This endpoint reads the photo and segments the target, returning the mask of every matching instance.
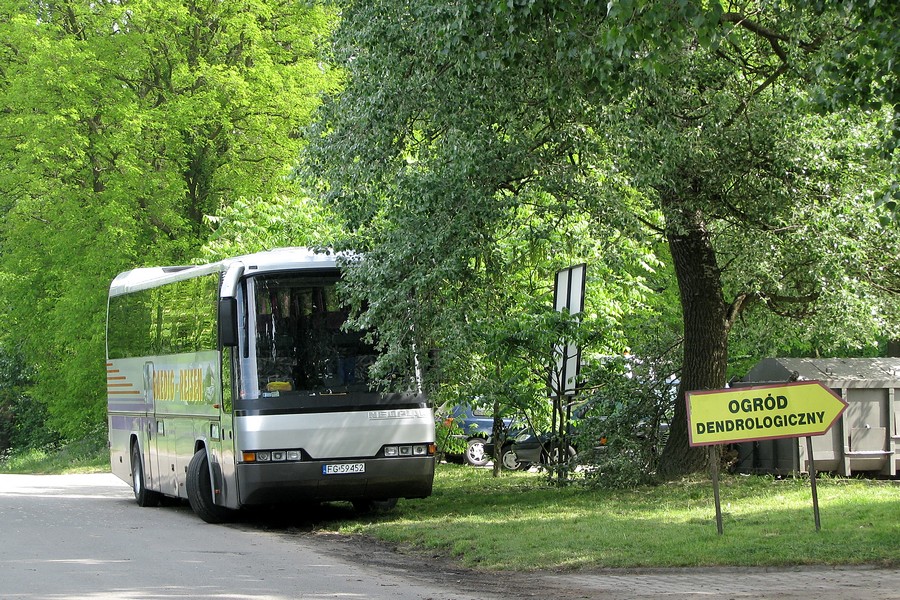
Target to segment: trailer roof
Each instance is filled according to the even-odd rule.
[[[816,380],[835,388],[850,387],[900,387],[900,358],[831,358],[821,359],[799,358],[767,358],[756,364],[742,380],[747,383],[756,383]]]

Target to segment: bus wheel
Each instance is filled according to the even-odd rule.
[[[133,492],[138,505],[142,507],[149,507],[158,506],[160,499],[160,494],[145,487],[141,453],[137,444],[134,444],[132,448],[131,464]]]
[[[361,514],[366,514],[391,510],[396,506],[398,499],[396,498],[391,498],[383,500],[360,499],[352,501],[353,506],[356,511]]]
[[[194,512],[203,520],[208,523],[216,524],[228,521],[233,513],[227,508],[213,504],[213,497],[208,458],[204,449],[200,449],[195,454],[188,465],[186,486],[189,503]]]

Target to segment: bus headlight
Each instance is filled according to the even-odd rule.
[[[399,457],[406,457],[415,456],[417,457],[432,456],[436,453],[436,448],[435,444],[417,444],[411,445],[385,446],[383,449],[383,455],[388,458]]]
[[[245,451],[241,453],[242,461],[246,463],[275,462],[299,462],[303,460],[303,451],[299,449],[277,449],[279,450]]]

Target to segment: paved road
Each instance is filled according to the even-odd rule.
[[[900,600],[900,570],[855,568],[759,569],[710,569],[576,572],[479,575],[443,564],[422,564],[420,558],[399,557],[386,548],[358,543],[346,538],[297,533],[294,518],[282,527],[277,519],[262,518],[229,527],[203,524],[186,506],[141,509],[134,503],[130,488],[110,474],[53,476],[0,475],[0,600],[115,599],[212,599],[283,600],[292,599],[489,600],[510,598],[636,600],[659,598],[667,600],[745,599]]]
[[[52,476],[0,475],[0,600],[113,599],[233,599],[270,600],[337,598],[388,600],[465,600],[476,597],[351,563],[317,549],[314,538],[298,538],[251,528],[206,525],[185,506],[140,509],[134,502],[130,488],[110,474]]]

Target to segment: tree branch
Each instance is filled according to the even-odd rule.
[[[751,20],[743,14],[728,12],[722,14],[720,18],[720,22],[728,22],[733,23],[767,40],[775,53],[783,62],[787,62],[788,58],[785,52],[778,42],[787,42],[791,39],[784,35],[766,28],[759,24]]]
[[[780,42],[791,42],[790,37],[767,28],[740,13],[727,12],[720,15],[720,23],[732,23],[766,40],[781,63],[774,71],[745,98],[723,126],[728,127],[742,114],[746,111],[749,101],[769,87],[790,68],[789,58]]]
[[[742,292],[736,296],[727,309],[725,323],[726,330],[730,331],[735,322],[740,316],[751,304],[760,299],[758,293],[754,292]]]

